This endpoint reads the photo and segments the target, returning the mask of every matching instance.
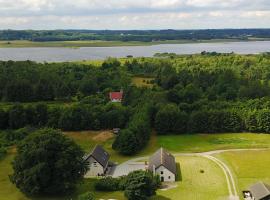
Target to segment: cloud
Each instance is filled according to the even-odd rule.
[[[4,29],[8,28],[17,29],[31,28],[36,29],[73,28],[102,29],[151,29],[174,28],[182,29],[189,28],[217,28],[264,27],[269,27],[270,23],[270,0],[75,0],[0,0],[0,28]]]

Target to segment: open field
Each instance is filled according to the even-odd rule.
[[[228,193],[225,180],[224,175],[221,169],[214,163],[206,158],[193,156],[180,156],[176,158],[176,162],[180,163],[181,176],[180,179],[176,182],[178,186],[175,188],[165,191],[158,190],[157,196],[152,198],[152,200],[168,200],[170,199],[175,200],[180,198],[187,200],[220,200],[228,198]],[[204,173],[199,172],[203,169]]]
[[[205,134],[183,135],[172,135],[158,136],[157,142],[158,142],[157,146],[161,146],[167,149],[172,152],[203,152],[207,151],[223,149],[227,149],[262,148],[270,148],[270,134],[263,134],[241,133],[234,133],[232,134],[226,133],[224,134]]]
[[[157,41],[149,42],[131,41],[127,42],[119,41],[101,41],[97,40],[83,41],[61,41],[39,42],[35,42],[23,40],[5,41],[0,41],[0,48],[14,48],[35,47],[66,47],[70,48],[89,47],[104,47],[125,46],[145,46],[163,44],[175,44],[196,43],[205,43],[226,42],[238,42],[243,40],[235,39],[214,39],[212,40],[173,40]],[[268,39],[252,38],[248,39],[251,41],[257,41],[266,40]]]
[[[154,80],[154,78],[142,77],[133,77],[132,80],[132,82],[135,86],[140,87],[151,87],[149,88],[153,87],[153,84],[150,82]]]
[[[270,163],[270,150],[261,150],[257,151],[249,151],[229,152],[225,152],[218,155],[216,156],[221,159],[231,168],[234,173],[235,179],[237,182],[239,194],[242,198],[242,196],[241,192],[248,189],[251,185],[259,181],[262,181],[266,183],[270,184],[270,167],[269,169]]]

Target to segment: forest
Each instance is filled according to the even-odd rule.
[[[109,58],[99,65],[72,63],[37,63],[29,61],[19,62],[8,61],[0,63],[0,130],[0,155],[6,147],[19,141],[27,135],[37,129],[47,127],[66,131],[97,130],[121,128],[120,132],[113,143],[113,148],[122,154],[131,155],[141,150],[147,143],[153,131],[161,135],[167,134],[228,133],[250,132],[261,133],[270,133],[270,54],[247,55],[225,54],[203,52],[196,55],[188,55],[160,54],[154,58],[133,58],[119,59]],[[119,91],[124,90],[124,97],[122,103],[116,103],[110,102],[109,91]],[[150,87],[137,87],[133,82],[134,77],[151,78],[149,82]]]
[[[45,30],[0,30],[0,40],[24,40],[40,42],[55,41],[67,41],[90,40],[117,41],[125,41],[123,42],[133,41],[150,42],[154,41],[175,40],[200,40],[223,39],[230,39],[247,40],[250,38],[261,38],[270,39],[270,29],[216,29],[194,30],[177,30],[169,29],[167,30],[51,30],[53,31]]]

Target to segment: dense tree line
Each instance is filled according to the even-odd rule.
[[[138,105],[132,117],[128,123],[127,128],[120,131],[119,135],[118,135],[113,144],[113,148],[123,154],[130,155],[134,154],[142,149],[148,142],[150,138],[151,132],[151,108],[150,104],[146,103],[142,105]]]
[[[117,41],[141,41],[146,42],[168,40],[181,40],[185,39],[190,40],[199,40],[222,39],[247,39],[251,37],[260,38],[270,38],[270,29],[223,29],[201,30],[174,30],[170,29],[168,30],[54,30],[50,31],[46,30],[41,30],[37,31],[31,30],[4,30],[0,31],[0,40],[17,40],[42,41],[61,41],[84,40],[94,40]]]

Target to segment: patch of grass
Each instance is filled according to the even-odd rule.
[[[151,87],[149,88],[153,87],[153,84],[150,82],[154,80],[154,78],[140,77],[133,77],[132,79],[132,83],[138,87]]]
[[[249,151],[229,152],[225,152],[218,155],[217,156],[227,163],[232,170],[236,178],[237,183],[238,185],[239,195],[242,196],[241,192],[248,189],[251,185],[259,181],[262,181],[267,183],[270,184],[270,167],[269,169],[270,163],[270,150],[260,150],[256,151]]]
[[[216,164],[206,158],[193,156],[188,157],[186,156],[180,156],[176,158],[176,162],[180,163],[180,167],[182,179],[176,182],[178,187],[167,190],[157,190],[157,196],[150,199],[155,200],[170,200],[168,199],[174,200],[178,199],[193,200],[212,200],[225,199],[228,197],[228,193],[226,185],[226,180],[222,171]],[[200,169],[204,169],[204,173],[200,173]]]
[[[270,148],[270,134],[264,134],[242,133],[234,133],[232,134],[207,134],[185,135],[166,135],[157,137],[157,145],[165,148],[173,152],[201,152],[214,150],[225,149],[234,149],[241,148],[239,149],[248,148]]]

